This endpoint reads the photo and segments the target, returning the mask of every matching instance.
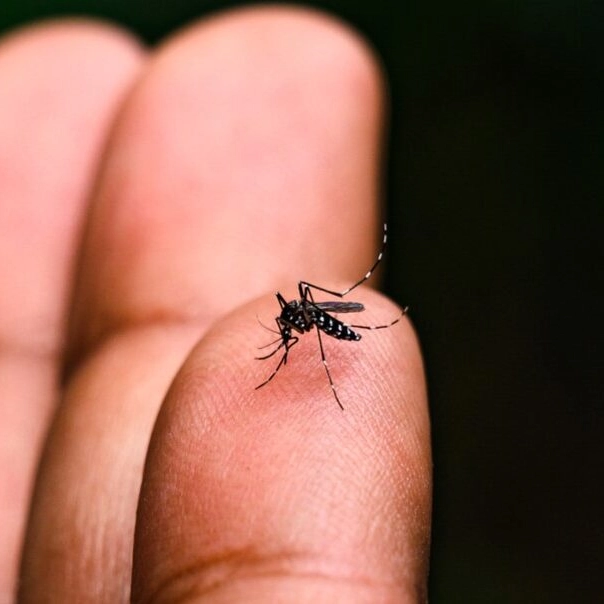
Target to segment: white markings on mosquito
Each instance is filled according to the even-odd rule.
[[[384,224],[382,247],[373,265],[360,280],[342,292],[332,290],[303,281],[298,283],[299,298],[288,302],[278,291],[276,295],[281,308],[280,315],[275,320],[281,337],[275,349],[267,355],[257,358],[261,360],[270,358],[283,348],[283,354],[275,369],[263,383],[255,388],[260,389],[273,379],[282,366],[286,364],[289,351],[298,341],[298,336],[292,335],[292,330],[300,334],[307,333],[316,326],[322,362],[336,400],[341,409],[344,409],[339,399],[328,365],[321,338],[321,332],[336,339],[351,341],[359,341],[362,337],[354,329],[376,330],[388,328],[398,323],[407,311],[406,307],[397,318],[387,324],[374,326],[346,324],[328,313],[350,313],[364,311],[362,303],[338,301],[315,302],[312,292],[319,291],[341,299],[369,279],[382,259],[387,240],[387,225]]]

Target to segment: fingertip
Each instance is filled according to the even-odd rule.
[[[230,576],[254,586],[254,577],[270,568],[279,577],[319,576],[348,585],[362,583],[397,594],[421,596],[425,588],[429,537],[430,493],[429,431],[421,359],[413,330],[406,323],[365,336],[361,342],[335,342],[324,349],[334,367],[334,376],[345,410],[339,410],[322,368],[315,333],[303,334],[282,373],[260,390],[253,390],[266,376],[265,362],[253,361],[255,346],[266,343],[253,315],[275,313],[276,302],[267,297],[234,312],[212,330],[195,350],[176,379],[158,419],[147,462],[138,513],[134,563],[135,601],[160,592],[174,594],[186,584],[204,593],[217,575],[222,577],[220,590],[230,590]],[[365,289],[358,294],[368,309],[369,320],[400,310],[378,293]],[[190,569],[183,584],[183,569]]]
[[[64,55],[68,55],[75,63],[92,55],[104,56],[106,66],[129,62],[138,63],[144,52],[142,44],[134,34],[119,26],[99,19],[80,17],[66,17],[64,18],[52,18],[25,25],[11,31],[3,37],[0,47],[0,54],[19,52],[25,57],[29,55],[36,56],[40,62],[47,60],[54,55],[59,59]],[[38,74],[43,77],[46,73],[42,71]],[[98,67],[102,67],[100,61]]]
[[[335,16],[308,6],[253,5],[224,10],[190,25],[166,40],[163,49],[188,52],[187,47],[193,44],[202,44],[216,54],[220,62],[228,56],[237,61],[246,60],[246,49],[253,54],[247,60],[255,64],[260,60],[259,67],[274,70],[286,65],[295,70],[301,67],[314,65],[319,70],[314,74],[321,78],[335,77],[340,81],[349,80],[348,85],[355,83],[361,87],[357,91],[379,91],[385,86],[381,63],[377,55],[366,39],[350,25]]]

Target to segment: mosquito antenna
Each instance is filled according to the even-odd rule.
[[[258,322],[264,329],[273,333],[277,335],[281,335],[279,331],[272,329],[274,328],[269,327],[262,322],[258,316],[257,314],[256,317],[256,318]]]

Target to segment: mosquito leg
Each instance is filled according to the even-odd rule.
[[[299,283],[298,287],[301,298],[306,299],[304,292],[311,288],[341,298],[345,296],[353,290],[369,279],[381,261],[385,250],[387,239],[387,226],[385,223],[384,226],[382,246],[376,260],[372,266],[362,278],[353,285],[342,292],[338,292],[303,281]]]
[[[265,345],[258,347],[259,351],[281,341],[281,344],[269,354],[265,356],[259,357],[254,357],[258,360],[264,360],[274,355],[282,346],[286,345],[287,340],[284,336],[283,332],[282,327],[278,319],[275,319],[278,328],[278,332],[265,326],[259,321],[261,325],[271,332],[275,333],[280,335],[280,337]]]
[[[256,390],[264,386],[273,379],[278,372],[281,367],[287,363],[287,359],[289,351],[298,341],[298,337],[294,337],[288,342],[283,342],[271,353],[267,357],[262,357],[258,360],[262,360],[268,358],[277,352],[281,347],[285,346],[285,351],[280,360],[276,368],[266,380],[255,388]]]
[[[344,411],[344,408],[340,401],[333,381],[329,370],[325,355],[321,337],[320,329],[317,328],[317,332],[320,348],[322,362],[324,367],[332,390],[335,398],[341,410]]]
[[[271,357],[277,353],[284,345],[283,341],[281,341],[281,342],[273,351],[266,355],[259,357],[255,357],[256,360],[265,360]],[[262,347],[259,347],[259,349],[265,348],[271,345],[275,344],[280,340],[276,340]]]
[[[352,324],[348,326],[350,327],[360,329],[374,330],[381,329],[385,329],[390,327],[394,325],[400,321],[405,314],[406,316],[409,307],[405,307],[397,318],[388,324],[374,326],[358,325]]]
[[[255,388],[256,390],[261,388],[270,382],[275,376],[281,367],[284,363],[287,356],[287,350],[282,356],[280,361],[276,368],[268,378],[263,382]]]

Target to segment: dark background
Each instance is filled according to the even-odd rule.
[[[602,244],[604,97],[599,88],[604,70],[604,2],[585,0],[471,0],[465,3],[415,0],[400,4],[383,0],[336,0],[306,3],[335,13],[361,30],[380,54],[389,77],[392,115],[386,188],[391,235],[386,290],[402,304],[409,304],[424,347],[430,388],[435,460],[435,502],[431,589],[432,602],[603,602],[600,576],[604,568],[603,499],[604,381],[604,331],[600,314],[604,248]],[[158,8],[143,0],[0,0],[0,31],[46,16],[81,14],[101,16],[122,23],[152,44],[191,19],[241,2],[173,0]]]

